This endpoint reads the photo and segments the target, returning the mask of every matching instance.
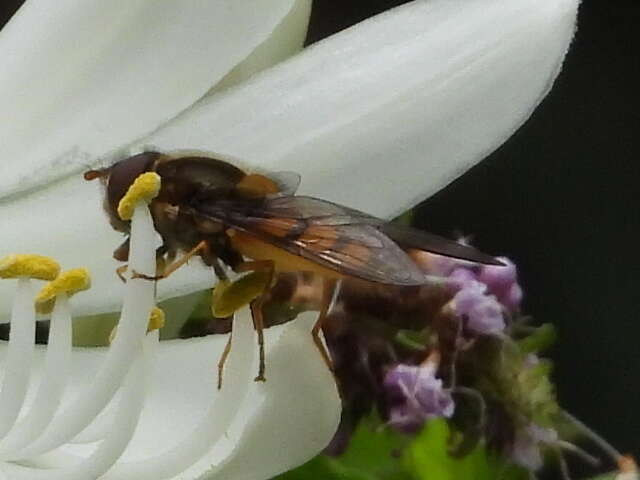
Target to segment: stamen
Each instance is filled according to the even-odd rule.
[[[0,258],[0,278],[10,279],[11,278],[25,277],[50,281],[54,279],[60,272],[60,267],[58,263],[49,257],[31,254],[13,254]]]
[[[35,311],[30,298],[32,294],[31,289],[30,278],[46,280],[52,280],[59,274],[60,268],[56,261],[48,257],[30,254],[13,254],[0,259],[0,278],[18,278],[18,287],[12,311],[10,336],[6,366],[6,371],[0,395],[0,436],[4,436],[13,426],[17,418],[25,397],[29,382],[35,338]]]
[[[100,369],[95,376],[91,385],[77,396],[63,411],[56,416],[41,437],[21,451],[11,455],[11,459],[22,459],[39,455],[60,446],[69,441],[88,426],[106,406],[120,386],[135,357],[147,329],[149,314],[154,305],[154,283],[143,279],[132,279],[128,281],[117,335]],[[154,275],[156,266],[154,242],[156,235],[148,208],[144,202],[135,206],[131,228],[131,246],[129,264],[132,269],[147,275]]]
[[[101,477],[122,454],[133,435],[142,407],[144,395],[144,364],[142,356],[142,352],[138,351],[131,368],[123,385],[122,396],[109,434],[92,454],[77,465],[71,467],[55,469],[42,469],[17,470],[12,472],[12,478],[19,480],[84,480]]]
[[[594,442],[598,446],[615,462],[618,462],[624,456],[614,447],[601,436],[577,418],[566,411],[561,412],[564,417],[576,427],[583,434]]]
[[[13,426],[17,418],[25,397],[31,373],[31,364],[35,341],[35,311],[32,299],[31,283],[28,278],[22,277],[18,279],[18,286],[12,309],[11,325],[5,370],[0,397],[0,436],[4,436]],[[22,264],[15,270],[24,276],[26,272],[25,266],[35,264],[28,262],[17,262],[12,265]],[[27,268],[33,273],[38,269]]]
[[[33,404],[22,422],[18,423],[0,443],[0,455],[5,455],[10,452],[19,450],[33,441],[42,433],[50,422],[59,407],[61,398],[68,382],[70,366],[72,329],[71,314],[66,293],[60,293],[57,297],[51,318],[48,345],[45,356],[45,364],[41,382]]]
[[[149,316],[148,324],[147,329],[147,333],[163,328],[165,324],[165,314],[163,310],[158,307],[154,307],[151,312]],[[117,325],[112,330],[110,334],[108,339],[111,344],[115,338],[117,334]]]
[[[146,172],[137,177],[133,184],[129,188],[127,192],[120,201],[118,207],[118,214],[122,220],[131,220],[136,206],[148,202],[157,196],[159,192],[161,184],[160,176],[154,172]]]
[[[57,296],[64,294],[69,297],[78,292],[86,290],[90,288],[91,282],[88,270],[84,268],[78,268],[64,272],[43,287],[37,296],[35,302],[37,312],[43,314],[51,313],[53,309]]]
[[[243,308],[234,320],[231,350],[225,369],[227,373],[224,386],[215,398],[205,416],[199,421],[193,431],[175,445],[156,456],[133,462],[116,463],[104,476],[104,480],[124,480],[132,478],[139,480],[161,480],[173,478],[196,462],[220,440],[228,429],[242,400],[248,391],[254,367],[256,350],[254,346],[256,342],[255,334],[248,308]]]
[[[601,462],[599,459],[585,451],[585,450],[571,443],[566,441],[558,440],[553,444],[562,450],[572,453],[587,463],[592,467],[596,468],[596,467],[600,466]]]
[[[161,329],[165,324],[165,314],[163,310],[158,307],[154,307],[151,312],[149,318],[147,329],[147,333],[157,330]]]
[[[59,266],[45,257],[27,256],[10,256],[0,261],[0,276],[6,278],[19,277],[19,287],[14,306],[6,373],[0,399],[0,426],[8,435],[0,441],[0,459],[9,461],[3,468],[18,480],[85,480],[89,478],[156,480],[173,478],[189,468],[218,445],[236,417],[238,407],[247,395],[256,361],[256,336],[248,307],[239,311],[233,325],[232,347],[226,367],[228,373],[224,388],[216,394],[207,412],[190,433],[162,453],[138,461],[116,463],[131,441],[143,407],[145,389],[153,361],[153,352],[159,342],[159,329],[164,326],[165,312],[154,307],[155,284],[143,278],[133,278],[127,282],[121,316],[116,335],[92,383],[63,408],[59,408],[70,373],[72,325],[68,297],[90,286],[87,270],[78,269],[65,272],[57,278]],[[144,275],[153,275],[156,267],[155,247],[156,234],[146,202],[159,191],[159,176],[145,174],[136,181],[121,203],[119,213],[131,219],[129,267]],[[27,415],[12,429],[24,400],[30,372],[31,354],[34,348],[35,310],[29,281],[24,274],[52,281],[41,290],[36,299],[37,311],[51,314],[51,326],[42,379],[34,401]],[[73,441],[77,443],[101,441],[90,455],[84,458],[60,452],[51,452],[49,458],[66,466],[61,468],[29,468],[40,464],[38,456]],[[115,409],[100,415],[119,389],[121,393]]]
[[[568,465],[565,458],[560,449],[556,449],[554,454],[556,454],[561,476],[563,480],[572,480],[569,469]]]

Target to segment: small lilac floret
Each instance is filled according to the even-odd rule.
[[[461,289],[465,288],[473,283],[477,283],[478,279],[476,274],[471,270],[467,268],[456,268],[450,273],[449,278],[455,284]]]
[[[470,281],[452,298],[452,303],[455,313],[466,320],[465,326],[473,332],[482,335],[500,334],[504,329],[505,325],[502,311],[502,307],[495,297],[487,294],[487,285],[476,281]]]
[[[515,264],[505,257],[498,257],[499,260],[506,265],[500,266],[486,265],[481,268],[478,275],[478,280],[486,285],[490,293],[496,296],[499,302],[503,304],[509,311],[515,311],[519,309],[523,294],[522,290],[518,283],[517,274],[517,270]]]
[[[386,389],[390,404],[390,419],[389,424],[395,428],[405,433],[417,433],[429,419],[439,417],[450,418],[453,414],[455,406],[451,393],[443,388],[441,380],[435,377],[436,367],[432,362],[417,366],[399,364],[394,367],[386,374],[383,384]]]
[[[543,460],[541,452],[541,448],[546,444],[552,444],[558,440],[557,432],[553,429],[540,427],[536,424],[532,423],[517,432],[510,452],[510,456],[513,462],[531,471],[539,470],[543,465]]]
[[[523,296],[523,292],[519,284],[513,284],[505,295],[499,298],[500,301],[509,311],[514,312],[519,311]]]

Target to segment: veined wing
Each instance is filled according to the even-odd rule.
[[[421,285],[429,282],[429,278],[425,276],[403,250],[378,228],[380,220],[352,209],[311,197],[286,196],[265,199],[257,204],[249,206],[244,202],[226,202],[199,206],[198,212],[221,221],[229,226],[243,231],[286,251],[341,273],[374,282],[397,285]]]
[[[391,223],[357,210],[346,207],[330,202],[311,197],[296,196],[294,197],[284,197],[268,202],[265,209],[276,217],[312,220],[314,224],[334,225],[349,224],[364,224],[377,226],[378,229],[402,248],[413,248],[454,258],[489,265],[504,265],[492,256],[484,253],[475,248],[444,237],[420,230]]]

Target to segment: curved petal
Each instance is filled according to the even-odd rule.
[[[400,212],[437,191],[504,142],[522,124],[551,87],[574,34],[578,0],[435,0],[415,1],[371,19],[315,45],[285,63],[277,65],[233,91],[206,99],[144,141],[164,151],[186,148],[220,153],[241,159],[249,165],[267,169],[291,169],[302,174],[301,192],[320,196],[386,217]]]
[[[284,326],[271,328],[266,331],[267,362],[267,382],[260,384],[252,382],[244,401],[239,406],[234,423],[222,442],[211,447],[205,455],[190,468],[174,478],[188,479],[206,478],[215,473],[217,478],[252,479],[267,478],[307,461],[328,444],[339,422],[341,403],[334,380],[313,343],[310,330],[316,315],[307,315]],[[160,342],[156,356],[157,360],[145,408],[135,436],[123,456],[106,478],[121,478],[118,466],[121,462],[135,462],[161,453],[189,434],[203,417],[218,394],[216,387],[216,364],[227,340],[227,336],[211,336],[197,339]],[[105,349],[74,349],[72,361],[73,366],[72,393],[86,386],[102,360]],[[66,445],[52,455],[39,458],[32,466],[62,467],[76,461],[75,455],[83,456],[92,452],[94,445]],[[8,474],[12,468],[25,469],[10,464],[3,467]],[[5,345],[0,343],[0,357],[4,356]],[[37,348],[38,356],[42,356],[43,348]],[[256,364],[251,372],[258,371]]]
[[[264,398],[239,437],[235,448],[223,462],[211,470],[220,478],[228,478],[236,480],[252,480],[260,478],[270,478],[312,459],[311,452],[318,452],[328,445],[339,424],[341,404],[336,385],[332,375],[321,358],[315,344],[309,342],[315,314],[296,321],[297,325],[283,333],[281,343],[284,348],[272,352],[269,361],[270,375],[265,385],[254,385],[254,389],[261,392]],[[286,390],[296,390],[296,395],[273,394]],[[293,362],[297,364],[295,369],[290,368]]]
[[[548,90],[558,72],[574,31],[578,0],[420,0],[373,18],[318,44],[286,62],[253,77],[248,83],[209,97],[143,142],[164,150],[197,149],[240,157],[250,166],[275,170],[291,169],[303,174],[302,191],[383,216],[392,215],[433,193],[500,145],[529,115]],[[9,251],[21,250],[26,238],[31,250],[53,255],[69,267],[81,264],[91,268],[96,288],[77,302],[81,312],[115,310],[122,289],[112,272],[116,264],[106,256],[120,242],[104,220],[95,218],[100,192],[96,185],[87,185],[77,176],[11,203],[1,215],[15,230],[6,233],[2,245]],[[211,285],[212,275],[194,263],[160,284],[160,298],[184,294]],[[0,284],[0,312],[7,312],[8,291]],[[45,213],[36,213],[43,204],[52,206]],[[60,232],[44,238],[40,231]],[[27,211],[34,220],[25,220]],[[61,232],[60,223],[69,227]]]
[[[2,61],[0,80],[0,96],[3,112],[0,124],[0,155],[5,165],[0,181],[0,198],[35,188],[84,168],[95,158],[107,154],[152,131],[195,102],[267,39],[294,8],[308,11],[310,0],[211,0],[188,0],[177,2],[170,0],[63,0],[55,2],[28,0],[0,34],[0,57]],[[284,38],[281,34],[278,43],[261,49],[261,67],[281,58],[288,48],[281,45]],[[305,13],[289,18],[289,23],[306,25]],[[292,38],[293,46],[300,43],[299,38]]]

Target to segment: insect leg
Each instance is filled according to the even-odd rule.
[[[265,375],[265,363],[264,340],[264,324],[262,307],[264,302],[260,301],[262,297],[251,303],[251,310],[254,323],[254,327],[256,330],[258,338],[259,354],[259,367],[258,374],[253,381],[266,381]]]
[[[148,280],[160,280],[169,277],[174,272],[189,261],[194,256],[203,252],[208,251],[208,243],[204,240],[200,242],[191,250],[184,255],[178,260],[165,267],[161,275],[150,276],[133,271],[131,278],[142,278]]]
[[[215,274],[218,279],[219,280],[224,281],[228,281],[228,277],[223,267],[220,262],[217,258],[213,259],[212,260],[212,264],[214,271]]]
[[[342,281],[340,280],[332,280],[326,279],[324,283],[324,287],[322,305],[319,315],[311,331],[314,342],[327,366],[333,372],[333,363],[325,345],[319,335],[323,325],[329,314],[334,308],[341,289]]]
[[[259,356],[259,371],[255,381],[265,381],[265,363],[264,340],[264,332],[263,305],[267,298],[266,290],[260,296],[251,302],[251,308],[254,325],[258,336]],[[264,271],[268,273],[269,277],[266,284],[268,289],[271,286],[275,272],[275,266],[273,261],[268,260],[246,262],[242,263],[236,267],[236,272],[257,271]]]
[[[165,267],[165,256],[168,252],[168,248],[163,245],[156,249],[156,271],[163,272]],[[114,252],[114,259],[127,262],[129,254],[129,238]],[[127,279],[124,275],[128,268],[128,264],[124,264],[116,269],[116,274],[123,283],[126,283]],[[134,272],[133,278],[145,277]]]
[[[164,245],[162,245],[156,249],[156,269],[157,275],[163,274],[166,268],[169,259],[165,257],[167,257],[169,253],[168,248]]]
[[[231,344],[233,332],[232,330],[228,338],[227,342],[218,363],[218,383],[217,387],[219,391],[222,387],[223,371],[226,361],[231,349]]]
[[[128,268],[128,264],[127,264],[119,266],[116,270],[116,273],[121,281],[125,284],[127,280],[124,274]]]

